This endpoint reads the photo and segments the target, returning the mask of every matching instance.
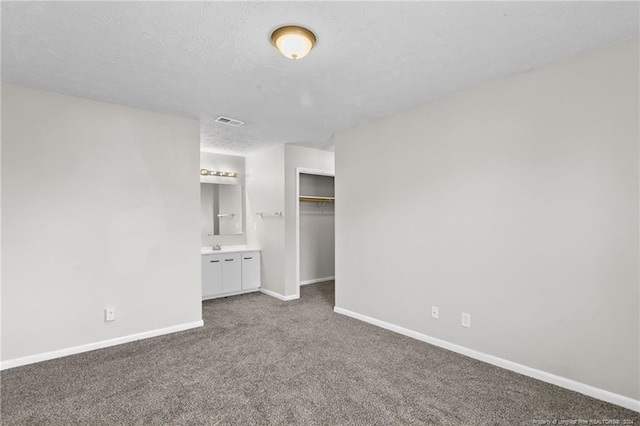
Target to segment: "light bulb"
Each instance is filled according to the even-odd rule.
[[[294,26],[286,26],[278,29],[273,32],[271,37],[274,44],[283,55],[291,59],[300,59],[306,56],[314,46],[316,41],[315,35],[310,31],[305,28]]]
[[[312,47],[310,40],[302,36],[294,34],[286,35],[281,37],[276,41],[276,45],[283,55],[295,60],[302,58],[308,54]]]

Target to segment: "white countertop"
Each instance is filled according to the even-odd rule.
[[[223,254],[228,253],[234,253],[254,251],[260,251],[260,248],[252,247],[244,245],[230,245],[228,246],[222,246],[220,250],[213,250],[211,246],[201,248],[201,255]]]

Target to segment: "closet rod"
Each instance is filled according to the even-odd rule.
[[[331,204],[335,203],[335,198],[331,198],[313,197],[300,197],[300,201],[307,202],[325,203],[329,203]]]

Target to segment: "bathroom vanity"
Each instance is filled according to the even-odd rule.
[[[202,270],[202,296],[203,300],[230,296],[258,291],[261,283],[260,256],[260,251],[243,246],[229,246],[216,251],[211,248],[202,248],[201,252]]]
[[[261,284],[261,268],[260,249],[246,246],[246,214],[244,182],[244,158],[201,152],[200,186],[201,202],[201,240],[202,300],[211,299],[258,291]],[[221,243],[233,244],[219,247]]]

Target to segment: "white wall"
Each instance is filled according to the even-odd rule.
[[[298,279],[296,272],[296,205],[298,201],[296,193],[296,167],[302,167],[334,171],[334,153],[325,151],[290,145],[284,145],[249,155],[246,159],[247,211],[247,240],[249,245],[260,247],[262,251],[262,288],[287,298],[295,298],[298,293]],[[263,219],[256,215],[257,211],[269,213],[283,212],[284,217],[268,217]]]
[[[168,327],[201,321],[199,210],[199,125],[197,121],[83,99],[2,84],[2,361],[8,360]],[[103,322],[103,308],[108,305],[116,306],[116,322]]]
[[[285,295],[285,284],[284,269],[285,265],[284,252],[285,242],[284,237],[285,219],[281,217],[267,217],[263,219],[255,214],[259,212],[271,213],[278,212],[284,212],[284,146],[280,146],[259,152],[246,157],[247,214],[247,241],[249,245],[261,248],[262,274],[262,280],[261,287],[281,295]]]
[[[238,173],[237,178],[206,176],[201,176],[201,182],[229,185],[228,184],[245,186],[245,157],[219,154],[202,151],[200,153],[200,168],[204,169],[220,171],[229,171]],[[221,245],[242,245],[247,244],[246,230],[244,235],[224,235],[202,236],[202,246]],[[246,216],[241,219],[246,223]]]
[[[300,278],[296,270],[296,259],[297,255],[296,240],[296,223],[295,218],[298,201],[296,190],[296,168],[300,167],[305,168],[329,171],[333,172],[335,168],[334,153],[327,151],[291,145],[285,145],[285,213],[286,217],[285,244],[285,253],[286,295],[291,296],[298,294],[298,284]]]
[[[336,306],[434,337],[639,400],[639,221],[638,38],[475,89],[336,134]],[[472,314],[472,328],[460,327],[461,311]],[[440,320],[430,319],[430,305],[440,306]]]
[[[314,202],[300,202],[299,210],[300,214],[300,282],[305,282],[334,277],[335,273],[335,213],[334,204],[321,204]],[[334,197],[334,177],[305,174],[300,174],[299,191],[301,195],[328,197]]]

